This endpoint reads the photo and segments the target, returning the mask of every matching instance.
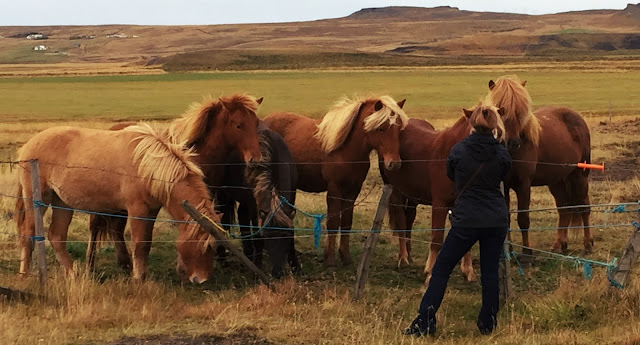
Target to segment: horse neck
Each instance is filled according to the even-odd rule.
[[[468,119],[463,115],[454,125],[444,130],[438,132],[436,140],[442,143],[445,143],[449,148],[468,136],[469,136],[471,129]]]
[[[367,143],[366,134],[364,130],[364,117],[360,113],[354,125],[354,126],[343,144],[333,154],[338,154],[342,157],[354,160],[368,160],[370,152],[374,149]]]

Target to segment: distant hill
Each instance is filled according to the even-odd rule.
[[[624,10],[598,10],[536,15],[466,11],[446,6],[432,8],[402,7],[367,8],[342,18],[292,23],[181,26],[147,26],[125,25],[16,27],[0,27],[0,57],[0,63],[111,62],[140,65],[164,65],[167,70],[220,69],[324,68],[350,66],[411,66],[427,64],[446,64],[540,58],[564,60],[603,57],[640,57],[640,5],[629,4]],[[32,31],[48,35],[46,52],[33,51],[35,43],[23,37]]]

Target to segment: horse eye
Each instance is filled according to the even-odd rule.
[[[380,127],[379,126],[378,131],[382,132],[386,129],[384,127]]]
[[[238,129],[242,129],[242,126],[239,124],[237,124],[236,127]]]

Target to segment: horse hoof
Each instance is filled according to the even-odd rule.
[[[351,265],[352,263],[353,262],[349,253],[345,254],[344,254],[341,252],[340,254],[341,260],[344,266]]]
[[[466,275],[466,281],[469,282],[473,282],[477,280],[477,276],[473,271]]]
[[[406,258],[401,258],[398,260],[397,267],[399,269],[405,266],[409,266],[409,260]]]
[[[325,256],[324,261],[325,267],[334,267],[336,266],[335,259],[331,256]]]
[[[591,248],[585,248],[583,251],[583,255],[589,255],[593,253],[593,249]]]
[[[428,287],[431,277],[431,276],[430,272],[429,274],[427,274],[425,278],[424,285],[426,287]]]

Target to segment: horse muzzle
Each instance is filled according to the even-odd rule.
[[[399,169],[401,166],[401,161],[387,161],[389,162],[385,162],[385,168],[390,171],[394,171]]]
[[[508,140],[507,143],[507,148],[509,152],[513,152],[517,151],[520,147],[521,145],[521,141],[519,140]]]
[[[198,278],[198,275],[193,273],[189,279],[190,282],[194,284],[201,284],[207,281],[209,279],[205,278]]]

